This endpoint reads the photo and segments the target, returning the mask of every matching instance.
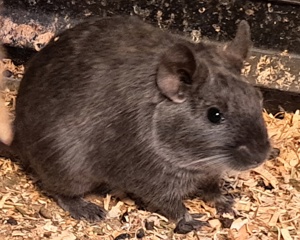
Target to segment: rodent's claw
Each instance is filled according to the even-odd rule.
[[[194,230],[198,230],[203,227],[205,226],[209,226],[210,225],[206,222],[193,219],[190,221],[186,221],[183,217],[177,224],[175,229],[174,230],[175,233],[182,234],[186,234]]]
[[[84,219],[90,222],[97,222],[103,220],[105,217],[105,212],[102,208],[95,204],[90,202],[86,202],[86,205],[80,209],[77,208],[76,211],[70,212],[73,218],[74,217],[76,219]]]

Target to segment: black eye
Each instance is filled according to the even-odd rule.
[[[210,122],[215,123],[215,124],[219,123],[224,119],[222,115],[222,114],[218,108],[213,107],[209,109],[208,108],[207,116]]]

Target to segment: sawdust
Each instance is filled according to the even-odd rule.
[[[284,52],[278,56],[273,56],[261,55],[257,63],[256,70],[255,75],[256,73],[256,83],[258,84],[267,86],[271,82],[276,88],[281,89],[290,89],[293,85],[295,89],[299,89],[298,82],[298,77],[294,73],[294,71],[291,71],[291,67],[287,63],[290,61],[286,60],[290,56]]]
[[[49,29],[47,30],[41,25],[37,23],[32,22],[28,24],[19,24],[15,23],[12,19],[0,16],[0,35],[2,36],[1,43],[8,44],[12,42],[18,46],[24,46],[32,44],[36,51],[39,51],[42,47],[46,45],[54,35],[54,31]]]

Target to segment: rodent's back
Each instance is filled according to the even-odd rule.
[[[141,165],[147,168],[147,161],[153,164],[151,159],[142,157],[141,149],[149,148],[151,144],[151,123],[155,105],[159,94],[155,83],[157,67],[161,55],[176,39],[167,33],[131,18],[125,22],[123,18],[115,18],[114,21],[102,19],[83,23],[56,38],[31,60],[21,83],[17,100],[16,115],[16,142],[23,155],[29,154],[25,149],[31,146],[30,155],[23,157],[23,161],[30,161],[32,166],[48,179],[50,175],[57,175],[57,171],[65,171],[60,176],[66,176],[76,169],[82,168],[82,177],[90,178],[91,172],[98,174],[104,169],[103,178],[107,174],[121,179],[126,173],[116,174],[130,165],[131,159],[126,156],[128,151],[132,155],[141,155]],[[116,163],[111,162],[120,159],[116,154],[122,154],[124,161]],[[50,166],[46,169],[39,169],[42,163]],[[55,155],[63,148],[64,156]],[[48,162],[52,155],[55,162]],[[101,153],[101,159],[96,155]],[[66,165],[71,166],[66,171]],[[119,169],[114,168],[118,165]]]
[[[80,24],[73,29],[68,30],[68,34],[59,35],[48,45],[39,53],[33,58],[26,70],[27,73],[21,83],[19,99],[29,97],[34,88],[39,93],[35,98],[30,100],[38,107],[38,103],[42,100],[48,98],[58,101],[63,100],[67,97],[70,101],[64,102],[66,109],[75,111],[78,106],[83,105],[88,103],[78,101],[88,101],[96,103],[100,96],[110,101],[123,101],[123,105],[130,101],[130,109],[135,102],[130,100],[136,97],[142,97],[143,101],[147,96],[147,92],[155,87],[154,79],[157,68],[159,62],[159,58],[166,48],[173,44],[176,40],[169,36],[169,34],[148,25],[142,25],[142,21],[137,21],[133,18],[124,19],[120,17],[113,20],[98,19]],[[46,104],[56,106],[57,102],[53,101]],[[96,104],[105,104],[100,101]],[[59,111],[55,107],[53,111]],[[67,88],[70,92],[65,92]]]

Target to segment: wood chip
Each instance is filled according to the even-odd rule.
[[[259,174],[264,178],[275,188],[277,188],[278,184],[278,182],[276,178],[277,177],[275,177],[265,169],[263,168],[265,167],[261,166],[252,170]]]
[[[235,209],[239,211],[243,211],[246,212],[250,211],[251,207],[251,202],[247,201],[249,202],[246,202],[240,201],[235,204]]]
[[[2,209],[3,208],[6,201],[10,196],[10,193],[5,194],[1,199],[0,202],[0,209]]]
[[[281,234],[284,240],[293,240],[293,238],[291,237],[288,229],[281,229]]]
[[[275,226],[276,226],[276,225],[278,221],[279,217],[281,214],[279,211],[276,211],[271,218],[269,222],[269,226],[272,226],[270,227]]]
[[[233,229],[240,230],[240,228],[241,228],[246,224],[248,223],[248,219],[245,219],[239,218],[235,220],[234,221],[231,226],[230,229]]]
[[[112,207],[110,211],[108,213],[108,217],[111,218],[115,218],[120,216],[121,212],[121,208],[124,204],[123,202],[119,201],[116,205]]]
[[[215,219],[211,220],[208,221],[211,227],[215,229],[220,229],[221,225],[222,225],[220,221],[221,220]]]
[[[106,199],[105,197],[103,201],[104,203],[104,208],[107,212],[109,210],[109,206],[111,199],[111,195],[107,194],[106,197]]]

